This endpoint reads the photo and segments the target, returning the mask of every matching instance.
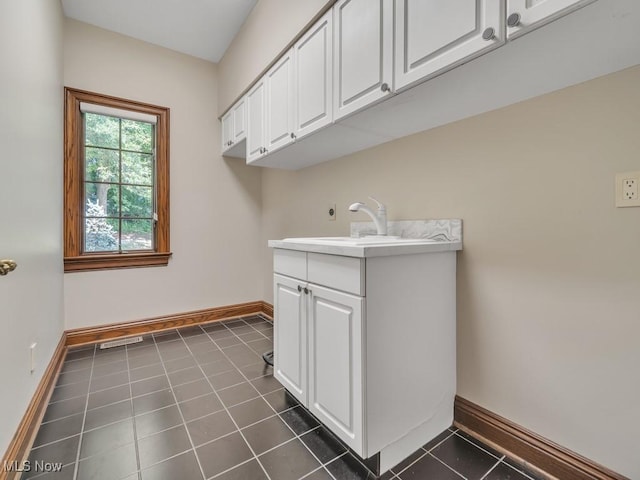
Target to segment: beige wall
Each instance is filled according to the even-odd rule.
[[[323,7],[335,0],[308,0],[302,1],[280,0],[260,0],[256,5],[220,61],[218,92],[218,115],[222,115],[231,105],[248,85],[254,81],[267,66]],[[264,34],[268,28],[268,35]]]
[[[458,394],[631,478],[640,478],[640,465],[637,460],[640,384],[638,379],[640,324],[640,208],[614,209],[614,173],[640,169],[640,89],[640,66],[574,87],[393,142],[337,160],[295,172],[263,171],[263,238],[347,234],[350,220],[366,221],[367,216],[348,213],[347,205],[373,194],[388,204],[389,219],[463,218],[464,250],[458,255]],[[270,252],[264,251],[266,292],[271,290]],[[327,222],[324,209],[331,202],[337,203],[338,221]]]
[[[62,9],[59,1],[23,0],[18,2],[0,1],[0,57],[2,64],[0,81],[0,258],[13,258],[19,267],[6,277],[0,277],[0,375],[3,385],[0,398],[0,453],[5,451],[39,383],[63,332],[62,213],[62,34],[63,22]],[[34,373],[30,372],[29,346],[36,342]]]
[[[131,320],[262,299],[258,250],[260,227],[260,171],[246,168],[237,160],[220,158],[220,127],[216,118],[218,73],[214,64],[68,19],[64,31],[64,83],[68,86],[165,106],[171,109],[170,167],[171,195],[171,248],[174,255],[167,267],[65,274],[66,328],[72,328]]]

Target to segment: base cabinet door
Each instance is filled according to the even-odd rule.
[[[507,38],[512,39],[517,37],[581,7],[595,1],[596,0],[507,0]]]
[[[368,453],[364,450],[363,435],[363,298],[338,291],[310,284],[310,301],[308,314],[309,342],[309,402],[308,407],[312,413],[358,454],[366,458]]]
[[[304,282],[276,274],[274,278],[274,313],[276,320],[274,324],[274,375],[302,404],[307,405],[307,319],[306,310],[308,298],[303,289]]]
[[[395,36],[395,86],[397,90],[434,76],[497,47],[505,43],[503,3],[493,0],[461,0],[453,2],[438,0],[397,0],[395,4]]]

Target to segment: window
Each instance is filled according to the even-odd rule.
[[[166,265],[171,254],[169,248],[169,166],[168,151],[169,109],[88,92],[65,88],[65,196],[64,255],[65,271],[76,271]]]

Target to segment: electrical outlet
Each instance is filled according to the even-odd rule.
[[[336,205],[334,202],[333,204],[329,204],[328,207],[327,211],[328,213],[328,220],[331,221],[335,221],[336,219]]]
[[[628,173],[616,174],[616,207],[629,207],[640,206],[640,196],[639,192],[640,178],[640,172],[626,172]]]
[[[638,184],[635,178],[628,178],[623,180],[623,199],[628,200],[638,200]]]

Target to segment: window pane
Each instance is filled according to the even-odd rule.
[[[153,220],[122,220],[122,250],[150,250],[154,248],[153,243]]]
[[[118,220],[101,218],[85,218],[85,241],[84,252],[107,252],[118,251],[118,240],[119,236],[118,229]]]
[[[106,182],[119,182],[119,155],[117,151],[98,148],[91,148],[89,147],[85,149],[85,180],[89,181]]]
[[[116,217],[120,216],[120,202],[119,197],[120,193],[120,189],[119,185],[85,182],[85,217]]]
[[[119,148],[120,141],[120,120],[117,118],[89,113],[85,113],[85,145],[112,148]]]
[[[153,214],[153,201],[152,199],[153,187],[144,187],[130,186],[122,185],[122,217],[144,217],[151,218]]]
[[[122,119],[122,150],[131,150],[139,152],[151,153],[153,148],[153,125],[148,123]]]
[[[149,154],[145,154],[126,152],[122,152],[122,183],[146,185],[152,185],[153,177],[153,156]]]

